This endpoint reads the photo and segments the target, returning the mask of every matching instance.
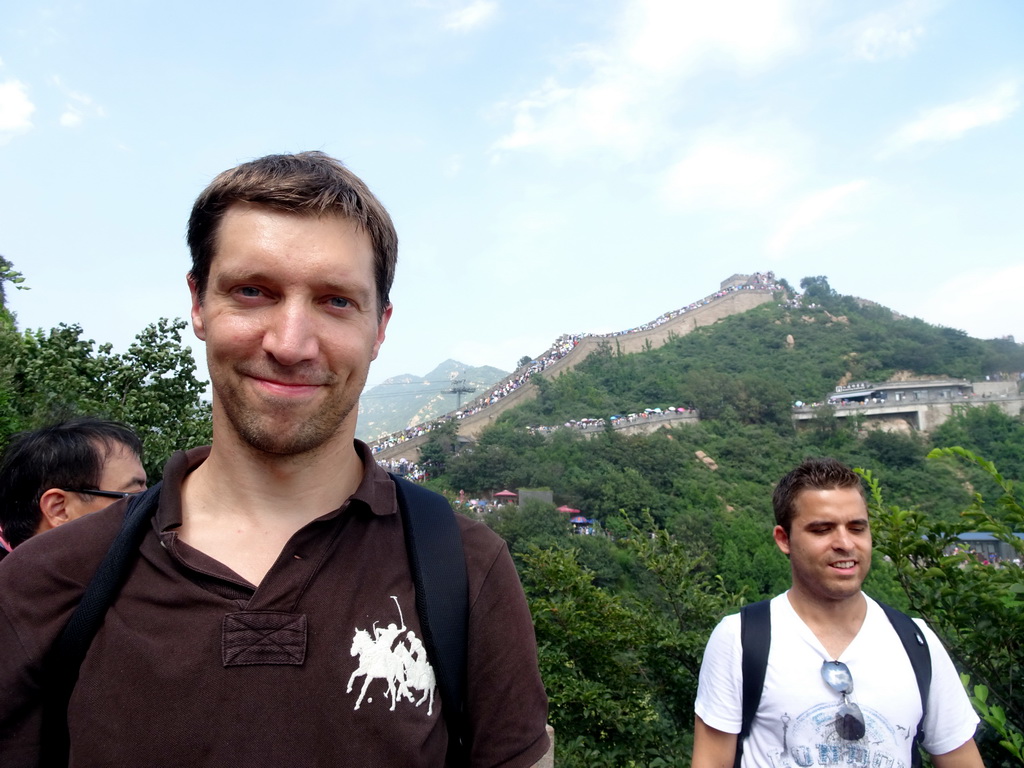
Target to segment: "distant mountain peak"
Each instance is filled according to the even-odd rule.
[[[508,372],[489,366],[471,366],[453,359],[446,359],[425,375],[406,374],[390,377],[380,384],[363,392],[360,402],[356,434],[361,440],[372,440],[382,435],[400,431],[414,424],[434,419],[456,409],[474,398],[476,394],[508,376]]]

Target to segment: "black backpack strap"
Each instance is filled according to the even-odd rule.
[[[417,611],[424,636],[423,641],[434,669],[449,733],[449,765],[468,764],[468,735],[463,711],[468,617],[468,584],[461,535],[452,508],[444,497],[392,474],[403,523],[409,560],[415,586]],[[109,606],[113,603],[136,559],[149,522],[158,505],[160,482],[145,492],[129,499],[121,530],[110,547],[43,666],[47,671],[40,768],[66,768],[68,760],[67,708],[83,660]]]
[[[922,707],[922,718],[918,726],[912,747],[912,768],[920,768],[922,760],[920,748],[924,735],[924,718],[926,714],[932,673],[930,650],[925,637],[916,622],[904,613],[884,603],[879,603],[900,639],[910,661],[918,684]]]
[[[770,600],[764,600],[743,606],[740,612],[741,626],[742,668],[742,719],[741,730],[737,737],[734,768],[739,768],[745,740],[749,734],[761,697],[765,679],[771,640]]]
[[[71,694],[77,681],[80,667],[109,607],[114,601],[138,555],[140,544],[149,526],[149,521],[157,507],[161,482],[146,491],[129,498],[121,528],[86,588],[79,603],[51,649],[44,665],[46,672],[40,762],[42,768],[57,767],[66,768],[68,762],[69,736],[67,728],[67,709]]]
[[[468,582],[461,533],[451,506],[444,496],[392,474],[404,527],[407,550],[415,588],[417,612],[424,636],[424,644],[435,673],[449,735],[448,766],[468,765],[468,735],[464,714],[468,615]]]

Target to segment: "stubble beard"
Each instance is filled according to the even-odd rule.
[[[309,418],[288,413],[289,407],[265,402],[251,403],[239,387],[228,384],[215,389],[215,399],[219,396],[220,404],[226,419],[240,440],[259,453],[282,457],[291,456],[314,455],[336,436],[355,409],[369,370],[354,373],[347,386],[328,399],[318,411]],[[337,376],[333,374],[328,386],[336,385]]]
[[[794,585],[799,583],[803,591],[818,598],[831,602],[841,602],[858,595],[862,590],[867,571],[861,572],[859,580],[839,581],[827,578],[827,571],[825,577],[813,571],[799,567],[793,569],[792,576]]]

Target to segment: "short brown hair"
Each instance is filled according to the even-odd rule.
[[[795,513],[794,504],[799,493],[805,490],[826,490],[856,488],[864,497],[864,489],[860,478],[852,469],[832,458],[809,458],[784,476],[777,485],[773,493],[772,501],[776,523],[789,534],[793,517]]]
[[[222,217],[233,203],[246,203],[265,206],[275,210],[310,216],[338,215],[355,223],[369,237],[373,249],[378,318],[390,303],[389,294],[394,279],[398,242],[397,233],[386,209],[363,182],[339,161],[318,150],[293,154],[267,155],[220,173],[197,198],[189,218],[187,238],[192,258],[191,278],[195,281],[199,301],[204,299],[211,265],[217,246],[217,233]]]

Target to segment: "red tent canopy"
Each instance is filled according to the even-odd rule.
[[[557,511],[564,513],[568,513],[570,514],[574,513],[579,514],[581,510],[572,508],[567,505],[562,506],[557,508],[556,512]]]
[[[504,490],[494,494],[494,498],[507,498],[516,497],[517,494],[508,490]]]

